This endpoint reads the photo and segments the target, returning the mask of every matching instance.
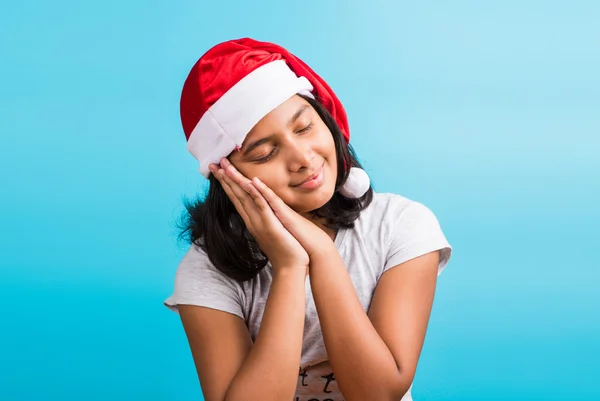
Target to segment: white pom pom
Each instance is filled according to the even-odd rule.
[[[352,167],[347,180],[340,190],[340,192],[344,197],[351,198],[360,198],[366,193],[370,186],[370,180],[366,172],[361,169],[356,167]]]

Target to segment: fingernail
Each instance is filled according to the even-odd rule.
[[[221,161],[221,164],[227,166],[229,165],[229,162],[227,158],[223,158]]]

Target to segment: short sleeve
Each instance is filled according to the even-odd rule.
[[[389,230],[391,238],[388,239],[389,243],[384,272],[397,265],[431,252],[438,250],[440,251],[440,261],[438,267],[438,276],[443,271],[449,260],[452,252],[452,248],[446,238],[434,213],[426,206],[418,202],[410,201],[402,210],[397,213],[389,213],[396,218],[389,217],[388,224],[392,225]]]
[[[234,280],[226,276],[214,267],[205,253],[200,247],[194,244],[189,249],[178,267],[175,278],[174,290],[171,296],[164,301],[164,305],[174,312],[178,312],[178,305],[184,304],[200,306],[227,312],[244,318],[243,309],[243,291],[240,285]]]

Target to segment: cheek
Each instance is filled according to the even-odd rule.
[[[324,138],[322,152],[326,156],[328,163],[331,168],[337,176],[337,158],[335,146],[335,143],[331,134],[327,132],[328,137]]]
[[[286,191],[289,187],[288,185],[288,181],[283,182],[281,178],[274,177],[270,176],[260,180],[264,183],[276,194],[280,197],[285,196]]]
[[[320,132],[319,139],[318,141],[322,151],[327,154],[331,157],[332,155],[335,159],[335,143],[332,135],[325,125],[324,128]]]
[[[289,186],[289,180],[284,183],[277,180],[271,183],[266,183],[277,196],[286,204],[296,210],[295,203],[296,205],[298,195],[295,190],[295,189]]]
[[[244,174],[250,179],[257,177],[271,189],[276,193],[281,192],[283,189],[288,187],[288,182],[286,173],[279,164],[271,163],[266,163],[268,164],[254,166],[250,169],[247,170],[248,175]]]

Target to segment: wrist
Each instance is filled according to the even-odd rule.
[[[310,253],[309,251],[310,265],[323,261],[330,261],[332,254],[337,253],[337,249],[334,243],[328,235],[326,240],[321,241]]]
[[[279,266],[273,267],[273,279],[287,279],[292,280],[299,279],[303,279],[307,276],[308,272],[308,266],[295,265],[293,266]]]
[[[328,233],[323,230],[319,228],[319,229],[313,231],[303,243],[304,248],[311,258],[320,254],[329,252],[331,248],[335,248],[334,242]]]

